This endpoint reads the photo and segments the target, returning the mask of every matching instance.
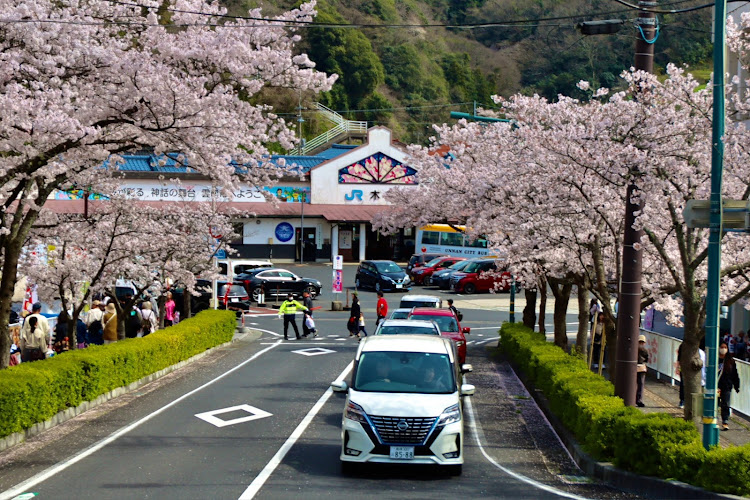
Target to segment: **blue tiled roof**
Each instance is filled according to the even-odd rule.
[[[191,168],[183,166],[187,162],[185,158],[181,164],[176,161],[178,153],[170,153],[162,156],[158,156],[151,154],[140,154],[122,155],[125,162],[118,167],[122,171],[139,172],[182,173],[192,172]],[[304,173],[308,172],[314,167],[326,161],[337,157],[358,146],[352,145],[341,145],[335,144],[328,149],[314,156],[274,155],[270,159],[274,163],[283,158],[288,166],[294,164]],[[161,159],[166,159],[163,166],[158,165]],[[244,169],[237,164],[236,169],[240,172]]]

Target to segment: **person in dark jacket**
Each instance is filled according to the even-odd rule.
[[[639,344],[637,358],[637,380],[636,403],[637,407],[644,407],[645,405],[642,400],[643,389],[645,382],[645,378],[647,370],[647,364],[649,357],[648,351],[645,346],[646,344],[646,339],[645,335],[639,335]]]
[[[357,336],[359,329],[359,320],[361,313],[361,308],[359,302],[358,296],[354,293],[350,312],[350,317],[347,325],[349,332],[350,336]]]
[[[308,337],[311,332],[306,323],[306,316],[314,317],[312,311],[313,305],[313,301],[308,291],[303,291],[303,299],[302,303],[307,309],[304,313],[304,317],[302,322],[303,328],[303,337]]]
[[[738,394],[740,389],[740,382],[735,361],[733,357],[728,351],[728,346],[725,342],[721,342],[719,349],[718,370],[719,377],[718,382],[719,395],[718,402],[720,409],[721,407],[722,430],[728,430],[728,422],[730,413],[731,395],[732,387]]]

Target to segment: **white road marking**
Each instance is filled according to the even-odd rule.
[[[333,393],[332,389],[329,387],[323,394],[282,446],[264,468],[247,488],[239,498],[239,500],[250,500],[255,496],[278,466],[295,443],[301,436],[323,406]],[[349,373],[353,367],[353,362],[352,360],[336,380],[336,382],[342,381]]]
[[[536,481],[528,477],[513,471],[497,463],[485,450],[480,440],[477,428],[477,421],[475,417],[470,397],[464,398],[464,405],[468,407],[469,425],[472,431],[472,434],[482,454],[489,462],[502,471],[515,479],[530,485],[535,488],[566,498],[581,500],[587,500],[586,497],[582,497],[577,495],[560,490]]]
[[[301,350],[296,350],[291,352],[296,353],[306,356],[313,356],[332,353],[335,353],[336,351],[324,348],[316,347],[317,348],[312,348]]]
[[[268,417],[273,415],[270,413],[249,405],[244,404],[227,408],[200,413],[195,415],[196,417],[205,421],[217,427],[223,427]],[[231,420],[224,420],[216,416],[218,415],[239,410],[244,410],[249,416],[236,418]]]
[[[33,476],[12,488],[0,493],[0,500],[8,500],[55,476],[64,470],[94,453],[173,406],[206,388],[261,356],[282,343],[278,341],[271,346],[256,353],[248,359],[206,383],[174,400],[161,408],[115,432],[109,436],[92,445],[74,456],[51,467]]]

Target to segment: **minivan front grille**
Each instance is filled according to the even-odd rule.
[[[383,444],[420,444],[425,441],[436,420],[436,417],[401,417],[379,416],[370,416],[370,417]]]

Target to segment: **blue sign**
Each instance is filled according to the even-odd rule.
[[[227,257],[226,250],[224,249],[220,249],[216,252],[215,257],[218,259],[226,259]]]
[[[277,225],[275,229],[275,235],[278,240],[282,242],[287,242],[291,240],[294,236],[295,232],[293,226],[287,222],[282,222]]]

